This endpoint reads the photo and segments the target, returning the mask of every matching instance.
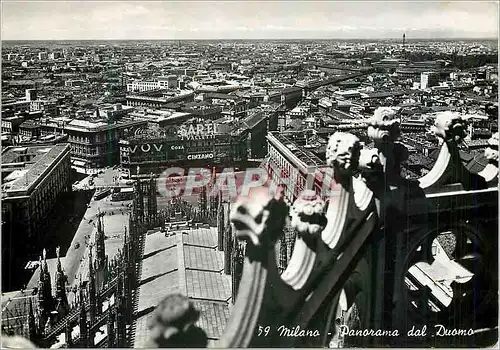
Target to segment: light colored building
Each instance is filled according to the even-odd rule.
[[[285,200],[291,203],[295,200],[302,191],[306,189],[314,189],[318,194],[327,195],[329,194],[330,187],[334,185],[333,180],[333,173],[330,167],[326,166],[326,161],[321,159],[302,145],[298,145],[294,140],[292,133],[269,132],[267,136],[268,146],[268,159],[265,165],[270,176],[272,186],[283,186]]]
[[[439,77],[438,73],[434,72],[424,72],[422,73],[421,74],[421,80],[420,87],[423,91],[424,90],[431,87],[439,85]]]
[[[127,91],[132,92],[142,92],[151,91],[155,90],[160,89],[160,85],[158,81],[134,81],[134,82],[127,84]]]
[[[36,89],[26,89],[25,93],[26,97],[26,101],[32,101],[37,100],[37,93]]]
[[[160,89],[176,89],[178,86],[178,78],[174,75],[169,75],[167,76],[162,76],[152,81],[134,81],[131,83],[127,84],[127,91],[132,92],[141,92],[152,91]]]

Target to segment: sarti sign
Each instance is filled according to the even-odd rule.
[[[215,137],[216,128],[216,124],[210,123],[209,124],[183,125],[179,126],[178,135],[181,139],[189,140],[198,139],[206,139]]]

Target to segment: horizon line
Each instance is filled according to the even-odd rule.
[[[235,40],[243,41],[248,40],[248,41],[261,40],[280,40],[284,41],[303,40],[396,40],[394,39],[400,40],[402,36],[396,37],[372,38],[314,38],[315,37],[307,38],[234,38],[191,38],[175,39],[171,38],[167,39],[149,38],[134,38],[130,39],[116,38],[84,39],[80,38],[81,39],[2,39],[1,42],[8,41],[221,41],[228,40],[226,41]],[[422,37],[420,38],[416,37],[414,38],[406,38],[405,41],[416,40],[494,40],[498,41],[499,37],[444,37],[428,38]]]

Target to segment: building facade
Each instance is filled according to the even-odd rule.
[[[70,145],[65,143],[52,146],[22,147],[8,147],[2,154],[3,161],[2,168],[2,175],[8,174],[3,180],[2,193],[2,206],[8,207],[13,216],[14,221],[25,227],[27,234],[35,231],[36,222],[44,218],[53,205],[59,193],[70,190]]]
[[[120,141],[120,163],[122,168],[128,171],[130,178],[136,178],[141,176],[148,176],[152,173],[158,174],[168,167],[179,167],[183,168],[196,167],[237,167],[244,164],[247,160],[247,141],[248,133],[246,129],[238,132],[226,133],[219,132],[210,123],[186,126],[187,133],[176,131],[185,126],[170,128],[173,132],[168,130],[156,132],[155,134],[149,132],[142,135],[133,136]]]
[[[73,163],[77,166],[81,167],[96,168],[115,165],[119,163],[119,140],[129,135],[133,135],[138,128],[146,126],[147,122],[142,120],[122,120],[118,122],[109,123],[101,122],[93,123],[86,121],[74,120],[64,126],[64,133],[68,135],[68,141],[71,146],[71,155]]]
[[[306,189],[314,189],[317,193],[328,197],[333,185],[333,174],[330,168],[326,167],[324,161],[306,148],[298,144],[294,139],[294,133],[269,132],[267,136],[268,144],[268,158],[265,164],[273,186],[279,186],[283,187],[285,200],[291,203],[295,200],[302,191]]]
[[[7,147],[2,153],[2,273],[2,284],[8,290],[15,267],[24,266],[26,257],[45,237],[45,229],[50,226],[50,214],[60,196],[64,193],[71,191],[71,178],[70,145],[66,143],[52,146],[20,147]]]

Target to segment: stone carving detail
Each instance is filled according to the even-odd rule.
[[[397,114],[395,109],[388,107],[380,107],[375,110],[373,117],[369,119],[368,124],[368,128],[367,132],[368,136],[376,141],[395,141],[400,135],[400,120]]]
[[[317,235],[323,230],[326,224],[326,219],[323,213],[324,207],[324,203],[320,196],[315,193],[315,191],[307,190],[301,193],[291,209],[290,216],[291,214],[291,224],[293,228],[297,229],[299,235],[303,236],[304,234]]]
[[[355,135],[348,133],[336,132],[331,136],[327,146],[326,155],[327,165],[331,166],[338,169],[351,170],[355,169],[357,166],[357,161],[359,157],[359,152],[361,148],[359,140]]]
[[[291,226],[298,231],[298,235],[296,239],[291,258],[286,270],[282,274],[282,280],[289,285],[295,290],[299,290],[304,286],[314,267],[314,263],[316,258],[316,252],[313,250],[317,241],[314,238],[319,236],[325,227],[327,222],[324,212],[324,203],[320,196],[311,190],[306,190],[301,193],[295,202],[290,212],[291,218]]]
[[[265,229],[271,221],[269,220],[270,208],[275,203],[280,203],[282,208],[288,210],[281,197],[274,198],[270,194],[267,188],[256,188],[251,191],[248,197],[242,197],[233,208],[231,213],[230,218],[236,230],[236,237],[248,241],[255,246],[259,246],[267,242],[274,242],[279,233],[269,229],[269,236],[265,237],[264,233]]]
[[[435,124],[431,130],[435,135],[447,141],[453,141],[458,142],[465,138],[466,132],[466,127],[467,121],[461,114],[456,112],[447,111],[440,114],[436,117]]]
[[[485,150],[484,154],[488,161],[488,163],[486,166],[478,175],[482,176],[488,183],[493,183],[494,181],[498,181],[498,167],[499,149],[498,151],[499,145],[499,134],[497,131],[488,141],[488,146]]]
[[[360,153],[359,164],[359,169],[361,172],[361,176],[355,177],[353,179],[354,200],[358,208],[364,211],[370,203],[373,197],[373,191],[369,188],[374,188],[373,183],[378,182],[383,183],[382,178],[383,174],[382,166],[377,149],[362,149]]]
[[[207,347],[207,338],[205,332],[199,328],[194,326],[199,317],[199,312],[188,298],[180,294],[172,294],[163,299],[155,309],[152,317],[148,322],[148,327],[150,331],[150,336],[146,347],[152,348],[171,347]]]
[[[497,132],[492,135],[492,136],[488,141],[488,146],[485,151],[485,156],[490,162],[494,162],[498,165],[499,152],[498,147],[499,149],[499,133]]]
[[[366,172],[381,171],[381,164],[378,151],[377,149],[362,149],[360,153],[359,162],[359,169],[365,173]]]

